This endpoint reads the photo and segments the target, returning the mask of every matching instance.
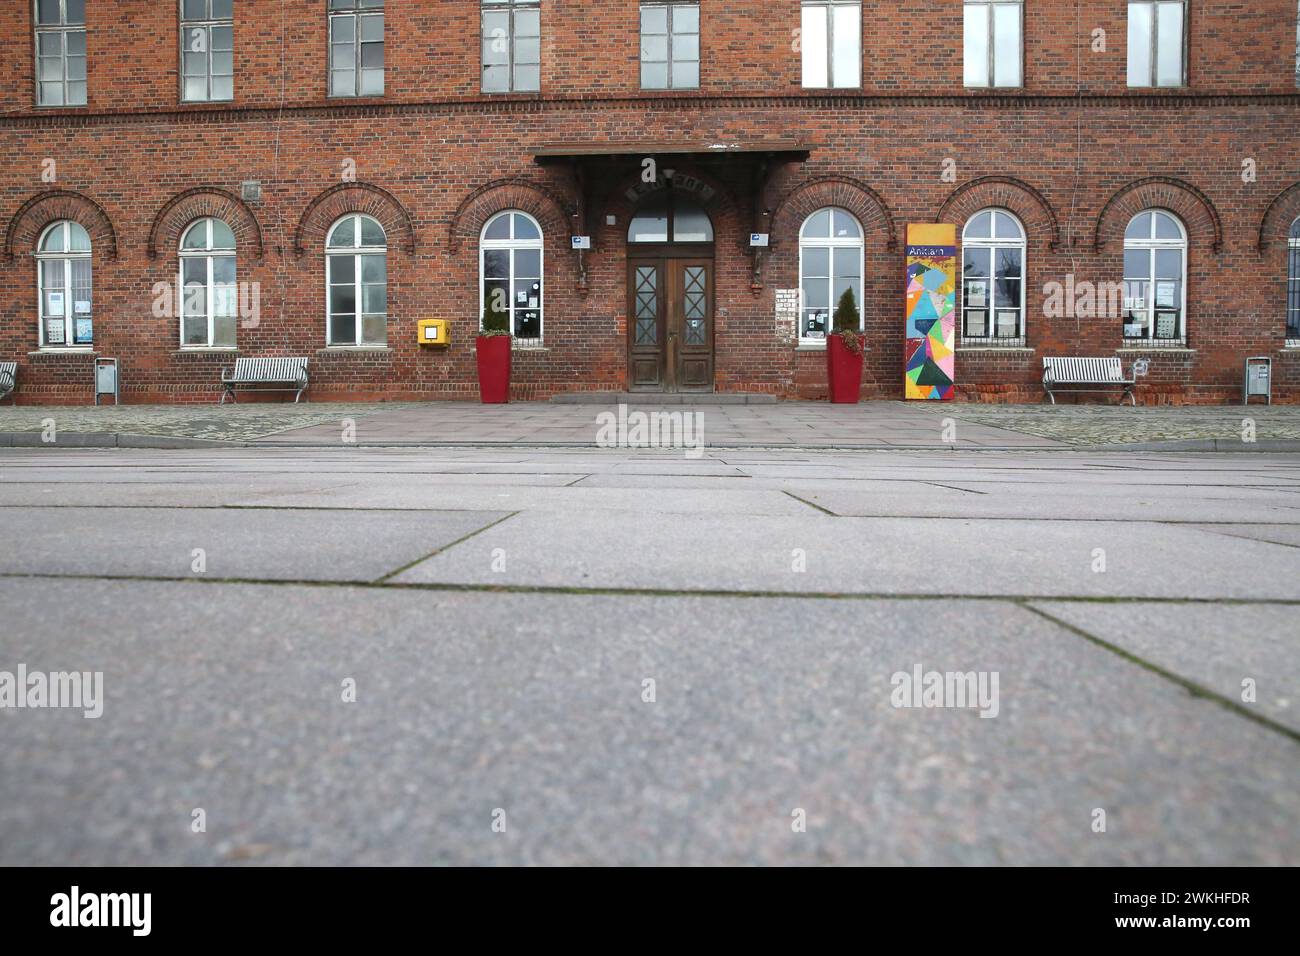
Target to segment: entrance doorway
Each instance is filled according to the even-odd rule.
[[[697,204],[668,192],[641,209],[633,220],[628,234],[628,370],[630,391],[663,392],[712,392],[714,387],[714,287],[713,228],[707,214]]]

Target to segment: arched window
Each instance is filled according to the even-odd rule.
[[[1289,345],[1300,346],[1300,217],[1293,223],[1290,234],[1289,253],[1288,309],[1287,313],[1286,338]]]
[[[800,340],[806,342],[824,342],[828,333],[834,331],[832,325],[835,309],[847,290],[851,290],[858,317],[858,328],[863,329],[864,307],[862,289],[864,247],[862,227],[851,214],[840,208],[824,208],[810,215],[802,226],[800,236],[800,277],[801,301]]]
[[[1025,341],[1025,274],[1026,238],[1023,226],[1011,213],[1001,210],[982,210],[968,220],[963,231],[963,341],[975,344],[1020,345]]]
[[[180,284],[182,291],[180,338],[182,347],[233,348],[236,344],[237,289],[236,278],[235,236],[227,224],[219,219],[205,218],[193,222],[183,234],[180,246]]]
[[[39,339],[41,348],[91,345],[93,337],[92,303],[91,241],[87,232],[80,224],[70,221],[59,221],[46,228],[39,238],[35,255],[37,260],[40,318]]]
[[[710,218],[705,210],[698,204],[687,199],[680,199],[671,193],[659,195],[649,200],[638,209],[629,226],[628,239],[629,243],[710,243],[714,241],[714,233]]]
[[[505,211],[493,216],[484,227],[480,243],[480,269],[481,283],[480,320],[487,309],[508,315],[508,330],[518,339],[539,343],[542,338],[544,301],[543,262],[543,237],[539,224],[529,215],[516,211]]]
[[[338,220],[329,231],[326,244],[327,276],[327,345],[337,347],[386,346],[387,305],[386,235],[379,222],[367,215],[349,214]]]
[[[1185,298],[1187,241],[1184,226],[1173,214],[1157,209],[1136,215],[1127,228],[1124,243],[1125,256],[1124,275],[1123,339],[1134,343],[1148,342],[1185,343]]]

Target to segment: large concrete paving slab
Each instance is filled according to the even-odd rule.
[[[37,574],[190,577],[370,581],[392,572],[505,516],[509,511],[445,512],[373,511],[341,512],[226,509],[70,508],[10,508],[1,510],[7,540],[23,546],[0,549],[0,574]],[[204,571],[195,572],[196,549],[203,551]]]
[[[1300,733],[1300,608],[1294,605],[1235,605],[1062,602],[1035,602],[1032,606],[1163,669],[1176,674]],[[1253,681],[1255,701],[1243,701],[1245,680]],[[1293,589],[1293,597],[1300,598],[1300,589]]]
[[[321,587],[85,581],[70,596],[66,581],[0,580],[8,626],[0,634],[0,659],[41,670],[103,670],[107,703],[99,720],[68,710],[0,711],[0,864],[424,864],[433,863],[1294,864],[1300,857],[1300,747],[1009,602],[835,601],[499,595]],[[890,702],[892,674],[922,668],[999,672],[998,716],[985,720],[969,709],[895,709]],[[193,809],[206,811],[207,833],[190,832]],[[795,807],[807,812],[807,833],[790,829]],[[1107,811],[1106,833],[1091,831],[1096,807]],[[490,829],[497,808],[506,811],[506,833]],[[645,679],[655,680],[655,703],[641,698]],[[357,700],[344,703],[341,687],[354,679]]]
[[[598,588],[916,594],[1181,597],[1283,599],[1295,597],[1300,550],[1157,523],[954,519],[767,517],[760,522],[730,515],[562,514],[527,512],[414,566],[396,578],[399,582]]]

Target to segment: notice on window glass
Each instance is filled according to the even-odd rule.
[[[87,318],[78,318],[75,323],[74,338],[74,344],[90,344],[92,341],[92,320]]]
[[[60,292],[48,292],[48,314],[60,316],[64,315],[64,293]]]
[[[1014,311],[1000,311],[997,315],[997,332],[999,337],[1011,337],[1016,334],[1017,320],[1017,313]]]
[[[1170,313],[1162,313],[1157,316],[1156,338],[1165,339],[1174,338],[1176,334],[1176,314]]]
[[[74,311],[78,314],[89,314],[91,311],[91,304],[89,300],[76,300],[74,304]]]
[[[966,289],[967,305],[972,308],[985,308],[987,300],[987,285],[983,282],[969,282]]]
[[[64,323],[62,319],[46,320],[46,344],[59,345],[64,344],[65,340],[65,334]]]
[[[1176,283],[1172,282],[1158,282],[1156,292],[1156,306],[1163,308],[1173,308],[1176,304]]]

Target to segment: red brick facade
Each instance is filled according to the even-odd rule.
[[[0,361],[18,361],[20,403],[88,402],[93,354],[119,358],[125,402],[212,400],[233,352],[182,350],[176,320],[154,316],[157,283],[175,283],[179,237],[195,218],[218,216],[236,233],[239,281],[260,285],[259,319],[238,329],[238,355],[310,355],[313,400],[475,398],[474,336],[479,317],[479,232],[494,212],[519,208],[539,221],[545,236],[545,329],[542,347],[515,350],[513,397],[526,400],[574,390],[622,391],[627,385],[627,190],[640,182],[641,154],[590,166],[585,188],[567,163],[534,161],[543,146],[596,144],[697,146],[699,155],[672,157],[672,166],[710,186],[714,230],[715,389],[817,398],[826,394],[824,353],[796,347],[777,322],[776,291],[799,287],[799,229],[806,215],[830,204],[852,211],[865,230],[866,397],[902,397],[904,231],[908,222],[956,222],[990,206],[1012,210],[1027,229],[1027,348],[958,351],[958,396],[976,400],[1038,400],[1043,354],[1114,355],[1151,360],[1137,393],[1141,402],[1239,399],[1244,356],[1272,355],[1275,399],[1300,400],[1300,348],[1285,348],[1288,233],[1300,212],[1300,97],[1296,85],[1296,0],[1189,0],[1187,87],[1135,92],[1125,85],[1125,1],[1026,0],[1023,89],[973,92],[962,87],[962,0],[863,1],[861,90],[803,90],[794,32],[800,25],[799,0],[702,0],[700,91],[643,93],[639,84],[637,0],[542,0],[541,93],[481,95],[478,0],[387,1],[384,96],[350,100],[326,97],[326,0],[235,0],[235,102],[194,105],[178,103],[178,11],[172,0],[88,0],[88,106],[34,108],[32,3],[16,0],[0,10],[0,208],[6,239],[0,270]],[[1123,350],[1118,320],[1044,317],[1046,283],[1122,279],[1124,227],[1138,210],[1171,209],[1188,229],[1186,349]],[[326,349],[324,243],[328,227],[347,211],[378,218],[389,238],[387,347]],[[39,349],[34,248],[43,227],[64,218],[83,224],[93,241],[94,352]],[[753,163],[709,147],[724,143],[754,149],[797,142],[810,152],[756,181]],[[436,352],[416,345],[418,318],[450,319],[452,347]],[[579,260],[569,236],[585,221],[594,247]],[[771,247],[756,253],[748,247],[751,231],[770,231]],[[261,182],[261,200],[241,199],[243,181]]]

